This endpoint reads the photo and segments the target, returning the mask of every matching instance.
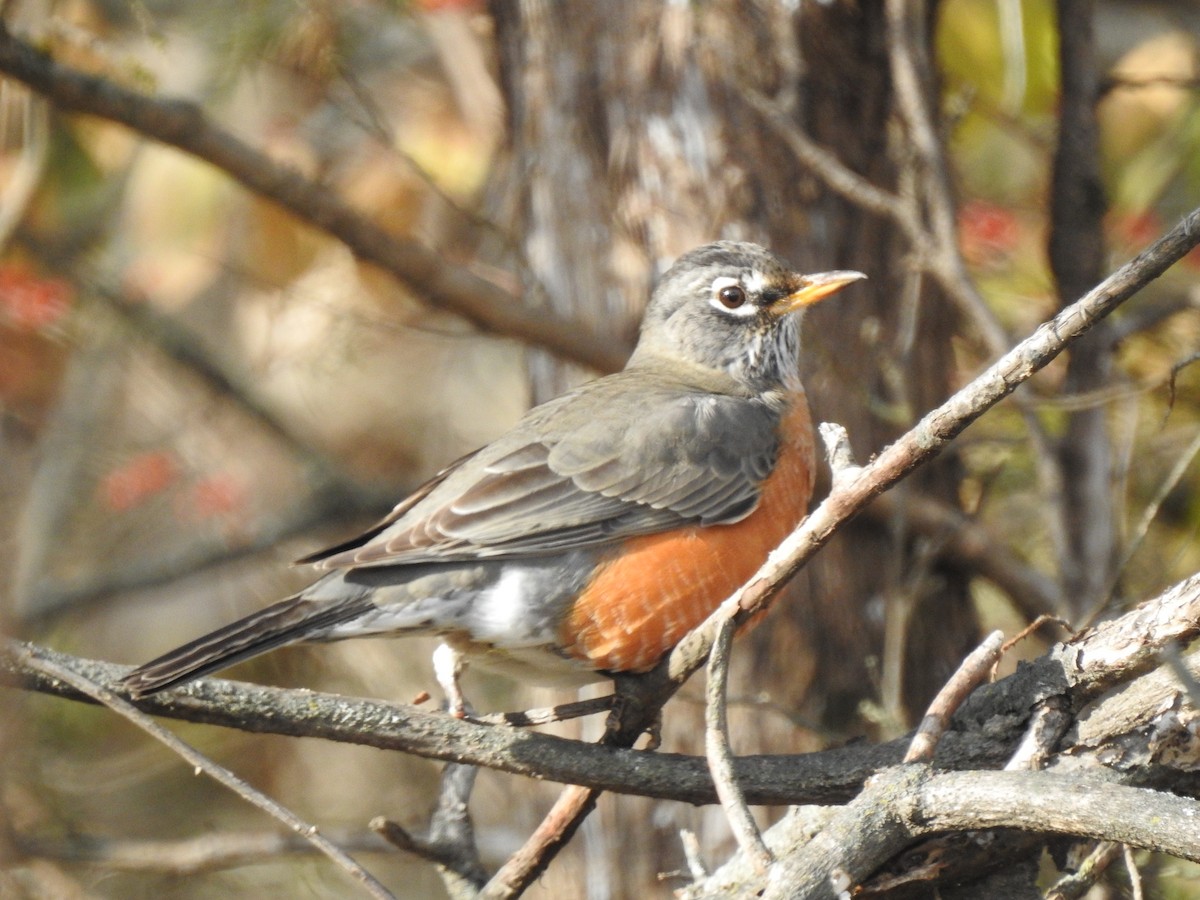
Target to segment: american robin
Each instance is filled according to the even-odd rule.
[[[756,244],[718,241],[686,253],[666,272],[647,307],[638,344],[625,369],[535,407],[507,435],[448,466],[397,506],[388,517],[359,537],[301,560],[329,573],[303,591],[157,658],[128,674],[123,684],[135,698],[169,688],[282,645],[374,635],[437,634],[453,652],[438,665],[453,708],[462,714],[455,654],[539,682],[580,682],[612,673],[647,671],[753,573],[806,512],[815,464],[812,423],[798,372],[800,310],[865,276],[848,270],[801,276]]]

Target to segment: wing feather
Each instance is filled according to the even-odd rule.
[[[533,410],[512,432],[441,473],[367,535],[311,558],[323,567],[376,566],[471,559],[534,556],[600,544],[689,524],[710,524],[739,521],[757,506],[760,484],[770,471],[778,452],[779,403],[696,390],[641,372],[634,383],[640,390],[638,414],[631,423],[628,413],[629,372],[600,380]]]

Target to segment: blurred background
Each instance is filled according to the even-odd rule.
[[[63,63],[157,97],[190,99],[251,146],[306,173],[400,239],[414,240],[500,287],[495,300],[551,310],[606,338],[613,359],[629,351],[650,285],[680,252],[718,237],[762,241],[803,270],[859,268],[872,280],[808,315],[804,364],[816,418],[846,424],[859,459],[867,458],[1079,292],[1051,264],[1052,212],[1060,106],[1059,26],[1052,3],[1014,0],[943,0],[929,5],[926,101],[939,117],[958,247],[987,307],[973,312],[928,272],[901,228],[830,190],[765,111],[767,107],[876,186],[910,198],[927,178],[897,115],[882,4],[841,2],[554,3],[459,0],[66,1],[4,3],[7,27]],[[216,168],[98,117],[63,114],[15,81],[0,80],[0,626],[10,634],[83,656],[135,664],[280,597],[311,579],[289,562],[366,526],[442,465],[506,430],[528,406],[598,373],[509,335],[486,332],[428,303],[420,288],[360,262],[335,238],[242,188]],[[1200,567],[1198,478],[1200,255],[1195,252],[1121,311],[1090,349],[1050,369],[835,539],[734,655],[732,726],[736,753],[795,752],[901,733],[985,629],[1015,633],[1040,612],[1082,623],[1144,597]],[[349,887],[325,861],[293,854],[187,874],[86,857],[94,844],[274,831],[274,825],[108,712],[5,690],[0,738],[0,895],[51,897],[344,896]],[[1100,272],[1105,275],[1200,203],[1200,3],[1095,2]],[[187,739],[329,832],[362,835],[371,816],[386,815],[419,832],[435,800],[438,764],[361,748],[172,724]],[[710,866],[734,850],[721,810],[609,796],[530,896],[667,897],[686,869],[679,830],[693,830]],[[433,685],[428,643],[410,639],[283,650],[238,668],[233,677],[407,702]],[[483,855],[493,868],[521,844],[552,802],[557,787],[483,772],[471,803]],[[519,709],[573,698],[472,671],[465,686],[479,709]],[[405,897],[443,896],[433,868],[395,853],[362,860]],[[698,679],[666,708],[664,750],[699,750],[702,686]],[[1152,870],[1162,897],[1200,895],[1197,872],[1172,862]],[[559,733],[595,740],[602,721],[560,725]]]

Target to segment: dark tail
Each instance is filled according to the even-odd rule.
[[[281,601],[186,644],[135,669],[121,680],[122,686],[136,699],[192,680],[279,647],[319,635],[326,629],[351,620],[374,608],[369,595],[335,600],[310,600],[297,596]]]

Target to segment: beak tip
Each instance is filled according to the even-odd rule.
[[[837,270],[821,273],[797,276],[801,286],[787,298],[787,309],[792,310],[811,305],[820,301],[854,282],[868,279],[866,274],[853,270]]]

